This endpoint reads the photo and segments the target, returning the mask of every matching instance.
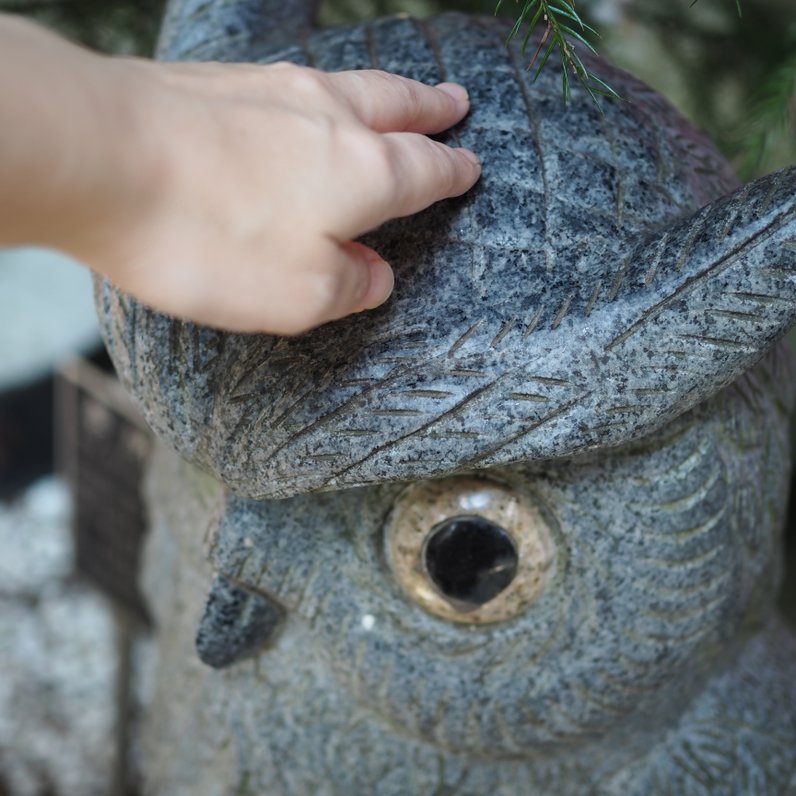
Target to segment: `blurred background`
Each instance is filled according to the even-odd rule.
[[[100,344],[93,312],[90,275],[84,268],[52,252],[28,249],[0,252],[0,676],[0,796],[134,796],[136,694],[144,687],[147,664],[146,615],[131,577],[145,520],[135,492],[147,446],[142,427],[119,391]],[[577,9],[599,32],[597,51],[650,83],[711,135],[745,180],[796,162],[796,10],[792,0],[742,0],[740,17],[734,0],[633,0],[578,0]],[[0,0],[0,11],[27,16],[91,47],[110,53],[151,55],[164,6],[163,0]],[[493,14],[492,0],[326,0],[320,13],[324,25],[350,22],[376,15],[407,12],[420,17],[451,9]],[[781,606],[796,627],[796,577],[787,577]],[[108,532],[111,559],[93,563],[86,551]],[[796,574],[796,532],[788,520],[788,571]],[[517,17],[522,6],[506,0],[500,13]],[[103,574],[114,572],[112,584]]]

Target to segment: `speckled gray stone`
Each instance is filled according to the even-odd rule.
[[[206,465],[238,493],[263,498],[427,476],[530,459],[542,460],[617,444],[658,427],[739,376],[791,322],[794,304],[796,170],[789,169],[751,185],[693,215],[696,209],[736,187],[728,166],[709,143],[648,88],[597,60],[591,67],[627,97],[627,103],[606,105],[603,119],[582,91],[565,110],[555,67],[533,84],[519,52],[503,48],[504,25],[499,21],[447,15],[423,24],[410,19],[389,19],[351,30],[322,31],[309,36],[302,54],[290,49],[269,57],[256,48],[248,55],[264,60],[289,57],[333,68],[371,63],[430,80],[460,80],[470,88],[474,112],[449,137],[483,155],[485,172],[480,185],[463,199],[446,202],[418,216],[390,223],[368,238],[395,266],[399,286],[384,309],[293,339],[222,334],[174,322],[131,303],[106,285],[100,297],[106,337],[122,375],[155,429],[188,457]],[[168,54],[189,56],[174,43]]]
[[[152,475],[157,526],[150,590],[170,635],[163,643],[157,693],[150,725],[151,793],[208,793],[565,796],[569,794],[781,794],[796,771],[796,693],[792,687],[796,641],[771,614],[780,576],[780,540],[789,472],[787,431],[794,393],[788,355],[778,338],[791,326],[796,306],[796,167],[740,187],[717,150],[647,86],[587,54],[590,68],[627,98],[598,112],[580,89],[567,109],[560,101],[560,75],[552,62],[535,84],[518,49],[504,47],[505,22],[450,14],[425,22],[396,17],[346,29],[313,31],[298,2],[288,28],[268,28],[265,2],[172,2],[161,47],[163,57],[294,61],[334,69],[376,66],[430,82],[455,79],[469,88],[474,110],[446,139],[470,147],[483,157],[483,179],[467,196],[384,226],[367,238],[397,269],[397,292],[385,307],[294,339],[226,334],[165,318],[102,283],[96,292],[104,334],[121,376],[158,434],[183,455],[216,475],[227,491],[164,459]],[[399,583],[391,550],[420,548],[384,543],[406,484],[434,478],[471,512],[461,473],[493,482],[531,501],[555,548],[541,594],[515,600],[484,624],[446,620],[412,589],[434,588],[420,578]],[[177,642],[203,613],[196,601],[199,562],[196,536],[209,527],[209,559],[220,580],[279,610],[281,625],[256,636],[268,648],[252,661],[238,661],[234,642],[216,662],[233,666],[217,673],[201,668]],[[250,615],[208,611],[202,624],[203,637],[253,639]]]

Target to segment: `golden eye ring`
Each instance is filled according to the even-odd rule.
[[[555,547],[549,525],[532,496],[494,480],[467,476],[456,476],[413,484],[397,498],[386,527],[385,542],[388,563],[406,595],[432,615],[459,623],[484,624],[506,621],[518,615],[541,595],[554,570]]]

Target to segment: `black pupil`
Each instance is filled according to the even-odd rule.
[[[494,598],[510,584],[516,573],[518,560],[515,546],[510,536],[503,528],[480,516],[459,516],[447,520],[434,527],[424,549],[424,563],[430,578],[442,594],[457,608],[462,611],[473,610]]]

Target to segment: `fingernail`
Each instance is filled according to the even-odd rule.
[[[388,299],[392,292],[394,284],[394,275],[391,266],[373,251],[365,251],[364,258],[369,268],[370,284],[362,303],[362,310],[373,309],[381,305]]]
[[[439,83],[436,87],[437,88],[450,96],[460,104],[464,104],[469,102],[469,95],[466,89],[462,85],[455,83],[446,83]]]
[[[475,153],[468,149],[464,148],[459,148],[456,150],[469,159],[472,163],[480,168],[481,167],[481,163],[480,159]]]

